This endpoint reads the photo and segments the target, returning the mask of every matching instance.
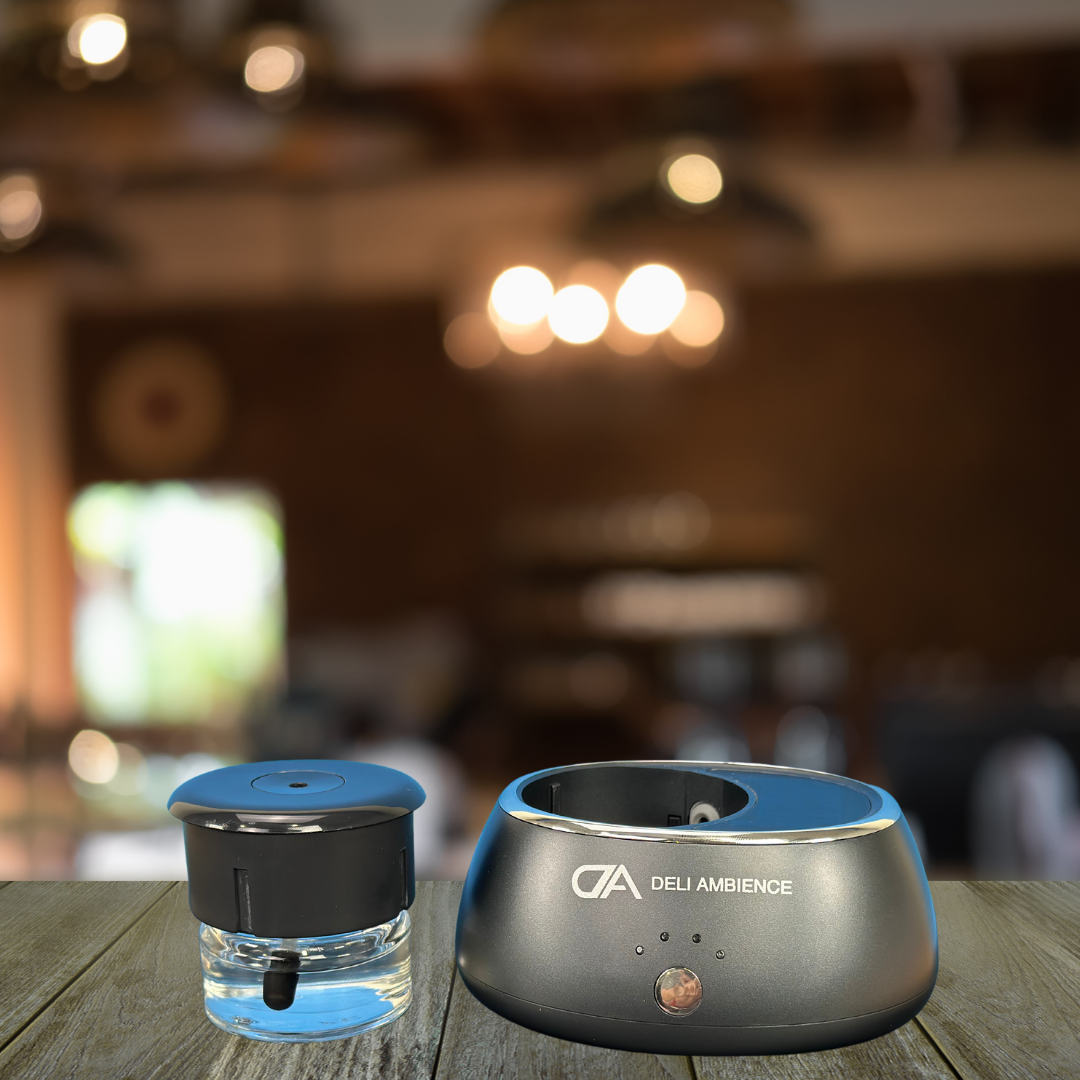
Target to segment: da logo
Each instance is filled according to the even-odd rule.
[[[636,899],[641,900],[641,895],[624,865],[590,865],[579,866],[575,871],[572,878],[572,888],[577,896],[587,899],[607,899],[613,891],[630,891]],[[581,888],[581,876],[591,873],[598,873],[599,877],[589,889]]]

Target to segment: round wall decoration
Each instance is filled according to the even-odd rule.
[[[93,415],[97,435],[116,462],[139,474],[174,475],[198,464],[218,445],[225,426],[229,401],[224,380],[215,362],[198,344],[175,338],[142,341],[121,356],[106,373],[97,391]]]

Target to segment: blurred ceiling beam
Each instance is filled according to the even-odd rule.
[[[596,174],[584,167],[476,166],[441,170],[389,187],[330,191],[313,196],[267,191],[146,191],[121,197],[109,218],[109,228],[132,253],[131,269],[109,273],[96,269],[77,282],[76,294],[86,303],[223,302],[285,296],[365,297],[443,294],[485,250],[522,251],[538,237],[570,235],[592,202]],[[819,254],[811,265],[800,264],[799,273],[851,276],[1003,267],[1080,259],[1080,152],[989,151],[959,156],[805,156],[777,153],[760,155],[754,168],[771,186],[807,210],[816,227]]]
[[[794,0],[793,7],[801,49],[819,56],[864,54],[869,50],[895,49],[898,42],[924,47],[972,48],[1020,42],[1034,44],[1080,38],[1080,7],[1071,0],[839,0]],[[500,0],[318,0],[316,6],[334,26],[346,77],[362,82],[424,78],[468,70],[476,61],[476,32],[500,5]],[[241,0],[183,0],[179,13],[185,37],[204,48],[233,18]],[[1,11],[11,0],[2,0]]]
[[[512,247],[515,237],[560,234],[569,229],[587,191],[580,170],[560,168],[465,167],[415,177],[391,186],[317,191],[218,190],[136,191],[118,200],[109,218],[110,229],[131,253],[131,266],[108,274],[100,270],[68,277],[76,297],[86,302],[223,302],[281,296],[340,297],[431,296],[460,273],[461,265],[493,240]]]
[[[844,275],[992,268],[1073,261],[1080,257],[1080,152],[983,151],[947,156],[853,155],[829,158],[773,155],[759,166],[775,189],[789,194],[819,224],[821,241],[820,271]]]
[[[903,42],[932,47],[967,48],[1057,42],[1080,36],[1080,6],[1069,0],[892,0],[797,0],[807,46],[819,54],[838,54],[892,48]]]
[[[293,113],[269,113],[246,98],[222,72],[194,58],[152,86],[130,76],[67,93],[44,77],[0,71],[10,82],[0,100],[0,167],[36,171],[46,180],[47,216],[63,218],[59,192],[77,192],[68,215],[99,227],[131,255],[129,264],[65,274],[84,301],[314,295],[429,294],[459,276],[473,249],[525,250],[545,235],[585,251],[599,238],[582,230],[609,197],[614,163],[662,154],[672,137],[695,136],[711,142],[728,172],[728,206],[740,185],[782,198],[792,220],[806,220],[809,258],[764,258],[760,273],[872,273],[1075,258],[1080,249],[1074,218],[1080,124],[1080,4],[1032,0],[1022,48],[1015,43],[1020,24],[1000,1],[898,4],[864,0],[857,10],[845,0],[679,0],[676,38],[712,12],[754,23],[784,47],[727,59],[713,75],[680,81],[678,57],[656,62],[669,74],[651,85],[578,79],[530,79],[506,70],[500,78],[433,62],[422,77],[330,81]],[[519,0],[494,8],[479,0],[452,0],[439,18],[457,22],[452,32],[431,16],[431,41],[504,14],[538,12],[542,22],[573,6],[580,27],[618,10],[610,0]],[[718,228],[679,231],[657,214],[645,224],[656,252],[684,250],[729,278],[760,272],[741,264]],[[311,0],[334,26],[381,19],[405,42],[429,1],[392,14],[382,0]],[[649,50],[656,38],[643,30],[660,8],[631,2],[639,23],[626,48]],[[823,29],[814,49],[787,40],[793,25],[804,38],[814,24]],[[639,187],[644,204],[652,198],[656,164]],[[626,227],[623,246],[629,252],[645,238]],[[227,9],[205,1],[190,10],[219,14]]]
[[[785,145],[873,150],[884,146],[943,149],[1005,143],[1059,145],[1080,143],[1080,46],[955,54],[922,46],[880,56],[818,62],[799,56],[763,62],[737,75],[657,88],[528,81],[443,79],[363,92],[336,88],[294,114],[268,114],[238,95],[230,96],[189,72],[157,88],[110,86],[75,94],[11,85],[0,103],[0,160],[22,168],[51,166],[101,174],[113,186],[240,181],[333,184],[379,181],[436,162],[589,157],[636,140],[698,134],[739,146]]]

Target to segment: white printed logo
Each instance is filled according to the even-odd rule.
[[[578,897],[589,899],[607,899],[612,891],[630,891],[636,899],[641,900],[641,895],[624,865],[610,865],[590,864],[577,867],[572,878],[572,889]],[[599,878],[590,890],[583,889],[579,883],[582,875],[591,872],[599,873]],[[626,884],[619,884],[622,880]]]

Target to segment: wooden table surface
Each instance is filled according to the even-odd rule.
[[[265,1044],[229,1035],[211,1025],[203,1013],[195,921],[188,909],[184,882],[18,882],[0,886],[0,1077],[148,1080],[153,1077],[246,1080],[321,1080],[325,1077],[475,1080],[488,1077],[707,1080],[878,1078],[1080,1078],[1080,883],[933,883],[932,888],[939,921],[941,967],[934,996],[916,1019],[887,1036],[849,1048],[799,1055],[751,1058],[687,1058],[608,1051],[557,1040],[511,1024],[476,1003],[454,972],[453,939],[460,884],[421,883],[413,910],[414,999],[399,1021],[358,1038],[315,1044]]]

